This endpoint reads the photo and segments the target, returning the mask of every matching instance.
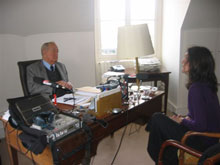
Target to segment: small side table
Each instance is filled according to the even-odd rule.
[[[166,115],[167,109],[168,92],[169,84],[169,75],[171,72],[164,70],[166,69],[161,68],[160,70],[153,72],[148,72],[140,71],[137,76],[134,68],[129,68],[125,70],[125,74],[129,74],[126,77],[127,84],[128,83],[135,83],[137,77],[144,82],[151,81],[155,82],[154,83],[154,86],[157,86],[157,81],[162,81],[164,84],[165,88],[164,107],[164,112]],[[130,75],[132,75],[133,76],[128,76]]]

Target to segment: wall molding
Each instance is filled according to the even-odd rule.
[[[168,99],[167,107],[167,111],[172,112],[174,112],[181,115],[187,115],[188,111],[188,108],[186,107],[177,107],[173,102]]]

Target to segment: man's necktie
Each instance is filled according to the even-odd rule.
[[[50,67],[51,72],[52,71],[54,71],[54,66],[52,64]]]

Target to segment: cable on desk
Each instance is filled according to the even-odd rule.
[[[13,128],[13,130],[8,132],[9,131],[6,131],[6,128],[9,122],[10,121],[7,121],[4,126],[4,130],[7,132],[8,136],[10,134],[14,131],[15,131],[15,128]]]
[[[16,136],[17,147],[18,146],[20,152],[22,153],[21,147],[20,147],[18,139],[19,138],[18,135],[18,131],[17,129]],[[30,150],[28,148],[27,151],[23,154],[26,155],[27,155],[27,154]]]
[[[32,151],[30,151],[31,158],[32,162],[33,165],[37,165],[36,164],[33,157]]]
[[[16,130],[15,127],[12,131],[8,132],[8,134],[10,134]]]
[[[4,125],[4,130],[6,134],[7,132],[7,137],[9,137],[9,134],[7,128],[6,130],[8,122],[7,120],[6,123]],[[10,138],[7,138],[8,140],[5,141],[9,144],[9,139]]]
[[[16,130],[14,127],[13,130],[9,131],[8,134],[10,134]],[[7,123],[9,123],[8,120]]]
[[[26,154],[30,151],[31,158],[33,165],[37,165],[36,164],[33,157],[32,153],[28,147],[26,151],[24,154],[24,155],[28,155]],[[19,149],[20,152],[22,153],[21,147],[20,147],[18,139],[19,139],[18,133],[18,129],[15,130],[17,130],[16,133],[16,139],[17,145]]]
[[[9,129],[6,129],[8,125],[8,123],[11,123],[9,122],[10,118],[9,118],[4,125],[4,129],[5,133],[7,133],[8,138],[9,136],[9,134],[10,134],[16,130],[18,130],[11,125],[12,128],[14,128],[10,131],[7,130]],[[8,143],[10,143],[9,137],[8,140],[7,139]]]
[[[19,139],[18,132],[18,128],[16,134],[16,139],[17,145],[19,149],[20,152],[22,153],[21,147],[20,147],[18,139]],[[26,154],[30,151],[27,147],[27,151],[23,154],[26,155],[28,155]]]
[[[22,152],[21,148],[18,141],[19,137],[18,136],[18,129],[16,132],[16,139],[17,145],[19,149],[20,152]]]
[[[7,132],[7,137],[9,137],[9,133],[10,135],[14,130],[15,132],[15,127],[12,131],[8,131],[8,129],[6,129],[9,122],[8,120],[4,125],[4,129],[6,134]],[[7,142],[9,145],[10,143],[10,142],[9,138],[6,139],[8,139]]]
[[[33,165],[37,165],[36,164],[33,157],[32,151],[28,148],[27,147],[27,151],[23,154],[26,155],[28,155],[26,154],[30,151],[31,158],[32,162]],[[21,147],[20,147],[18,139],[19,138],[18,133],[18,129],[16,135],[17,137],[16,138],[18,147],[21,153],[22,153]]]
[[[7,140],[6,140],[9,146],[10,144],[10,140],[9,135],[16,130],[16,142],[18,147],[18,151],[22,153],[22,151],[18,140],[19,138],[18,131],[20,131],[12,126],[13,128],[13,130],[9,131],[8,132],[8,128],[6,127],[8,127],[8,123],[10,123],[8,119],[4,125],[4,129],[6,134],[7,134]],[[31,151],[31,156],[33,164],[36,165],[36,164],[33,158],[32,152]],[[25,155],[30,151],[28,147],[27,150],[24,154]]]
[[[28,150],[24,153],[25,157],[30,150]]]
[[[18,129],[13,128],[13,130],[12,131],[8,131],[8,129],[6,129],[9,122],[8,120],[4,125],[5,134],[6,132],[7,134],[8,139],[7,137],[8,140],[7,141],[10,146],[10,140],[9,135],[16,130],[16,142],[20,152],[22,152],[21,148],[18,141]],[[29,152],[28,148],[27,151],[23,154],[25,155]]]

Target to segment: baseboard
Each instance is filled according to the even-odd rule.
[[[186,107],[178,107],[172,102],[168,99],[167,110],[167,111],[172,112],[174,112],[181,115],[187,115],[188,111],[188,108]]]

